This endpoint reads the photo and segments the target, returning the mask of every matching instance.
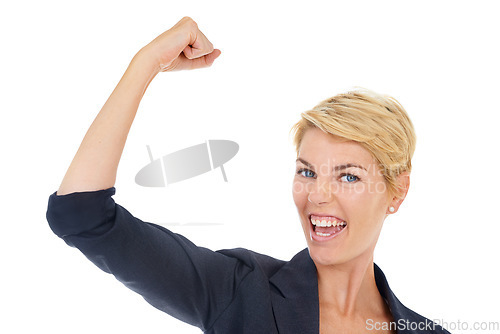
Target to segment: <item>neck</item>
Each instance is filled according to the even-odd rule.
[[[326,307],[330,310],[340,315],[348,317],[365,314],[384,313],[387,308],[379,292],[375,282],[373,258],[373,254],[366,256],[362,256],[347,263],[328,266],[317,266],[318,278],[318,289],[320,305]]]

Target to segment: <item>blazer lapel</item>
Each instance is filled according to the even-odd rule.
[[[319,334],[319,301],[316,268],[306,248],[288,262],[270,278],[270,283],[274,288],[271,292],[272,307],[279,334],[286,334]],[[378,266],[374,263],[374,270],[376,283],[381,295],[387,302],[395,322],[399,324],[411,322],[416,323],[424,323],[429,320],[414,312],[403,305],[391,290],[384,274]],[[410,328],[397,328],[397,334],[450,333],[438,326],[436,330],[414,330]]]
[[[386,278],[384,274],[380,268],[374,263],[374,271],[376,283],[378,289],[381,295],[386,301],[394,318],[396,322],[401,319],[404,319],[404,316],[408,309],[401,303],[395,295],[390,288]]]
[[[413,334],[436,333],[450,333],[428,319],[411,310],[402,304],[390,288],[386,278],[381,269],[374,263],[374,269],[376,284],[381,295],[386,301],[389,306],[392,315],[397,326],[397,334]]]
[[[270,278],[270,281],[275,288],[271,293],[273,312],[279,333],[286,334],[294,333],[309,334],[319,334],[319,304],[316,267],[309,255],[307,247],[288,262]]]

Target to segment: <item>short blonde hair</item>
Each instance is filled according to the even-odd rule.
[[[395,99],[386,95],[382,95],[366,89],[358,88],[355,90],[334,96],[320,103],[312,109],[302,113],[301,118],[291,129],[294,134],[294,143],[298,157],[303,136],[308,129],[316,127],[335,136],[360,143],[363,147],[369,151],[378,163],[380,170],[383,174],[390,194],[394,196],[399,196],[397,176],[404,172],[410,172],[412,167],[411,162],[416,143],[416,137],[413,125],[408,115],[400,103]]]

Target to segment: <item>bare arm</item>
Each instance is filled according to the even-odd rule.
[[[115,183],[118,164],[131,126],[141,100],[149,84],[158,73],[179,70],[200,68],[210,66],[220,54],[220,50],[214,49],[210,41],[206,38],[192,19],[185,17],[170,29],[159,36],[136,54],[120,81],[89,128],[57,192],[60,195],[76,192],[99,190],[112,187]]]

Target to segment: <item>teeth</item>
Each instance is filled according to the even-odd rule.
[[[347,222],[331,221],[323,220],[319,220],[311,219],[312,224],[316,226],[324,227],[328,227],[335,226],[333,227],[340,226],[345,226]]]
[[[314,232],[319,236],[327,237],[331,235],[332,234],[326,233],[318,232]]]

